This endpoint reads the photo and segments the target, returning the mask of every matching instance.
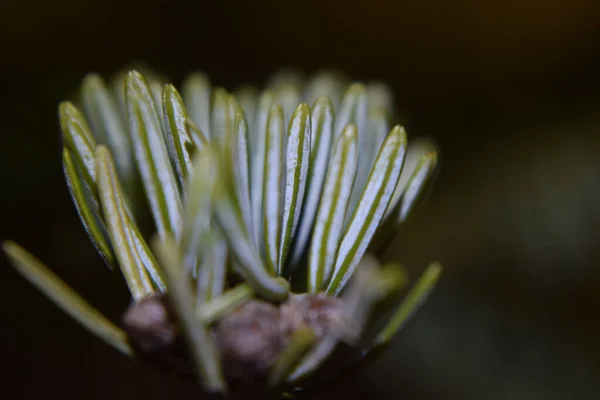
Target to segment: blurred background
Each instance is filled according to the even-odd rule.
[[[93,70],[107,77],[129,61],[145,61],[179,84],[187,72],[198,69],[209,73],[214,83],[232,88],[245,82],[262,82],[279,67],[295,66],[308,74],[323,67],[341,69],[357,80],[383,80],[391,85],[409,137],[432,137],[442,148],[441,171],[431,196],[406,225],[389,255],[406,263],[414,279],[431,260],[441,260],[447,268],[438,289],[385,356],[367,369],[353,374],[310,397],[329,398],[337,393],[349,398],[418,399],[600,399],[600,135],[600,4],[595,0],[467,0],[441,1],[385,0],[223,1],[178,3],[165,0],[128,1],[98,0],[5,0],[0,3],[1,132],[0,137],[0,239],[12,238],[32,251],[103,312],[116,320],[128,302],[125,286],[101,264],[77,219],[61,174],[57,104],[75,92],[83,75]],[[3,257],[0,272],[0,328],[1,398],[26,399],[55,395],[70,399],[189,399],[201,396],[194,383],[178,381],[119,355],[80,328],[5,264]]]

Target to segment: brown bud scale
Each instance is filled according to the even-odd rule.
[[[284,303],[277,305],[258,299],[250,300],[216,323],[213,330],[222,359],[225,376],[234,385],[250,385],[264,379],[288,344],[291,337],[296,330],[302,327],[310,327],[318,338],[322,338],[341,322],[342,302],[339,298],[330,297],[323,293],[313,295],[301,294],[292,294]],[[123,314],[123,326],[135,348],[144,356],[151,358],[164,366],[169,365],[181,369],[182,360],[176,358],[185,358],[179,326],[165,294],[156,294],[134,304]],[[187,368],[179,372],[189,372],[189,364],[186,359]]]

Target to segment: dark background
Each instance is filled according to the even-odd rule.
[[[129,61],[145,61],[179,84],[186,73],[197,68],[208,73],[214,82],[231,88],[245,82],[262,82],[279,67],[295,66],[308,73],[323,67],[341,68],[357,79],[381,79],[391,84],[409,136],[430,136],[442,147],[441,173],[430,199],[406,225],[390,255],[404,261],[415,278],[430,260],[441,260],[447,268],[440,285],[426,306],[400,336],[391,350],[371,367],[313,395],[319,397],[439,399],[600,399],[600,238],[600,4],[595,0],[556,0],[352,1],[334,0],[276,1],[272,0],[192,2],[185,4],[164,0],[137,2],[54,0],[27,1],[5,0],[0,5],[1,130],[0,135],[0,239],[12,238],[32,251],[96,306],[116,321],[127,302],[126,290],[118,278],[102,266],[77,219],[69,199],[60,168],[57,104],[75,92],[84,73],[96,71],[107,77]],[[148,367],[120,356],[79,327],[6,265],[4,257],[0,269],[0,357],[2,368],[0,398],[22,399],[56,396],[69,399],[198,398],[200,394],[194,384],[165,377]]]

